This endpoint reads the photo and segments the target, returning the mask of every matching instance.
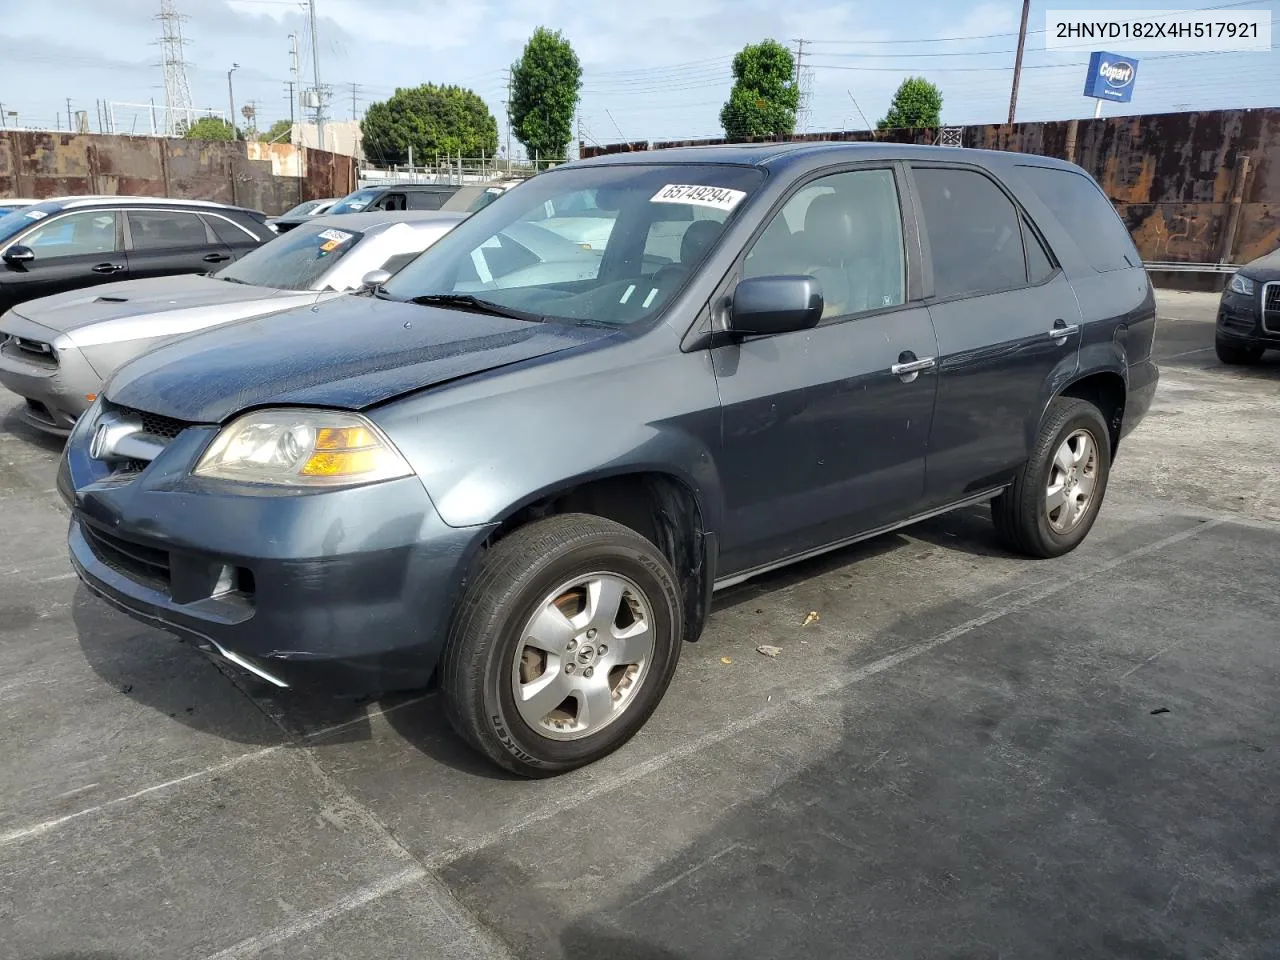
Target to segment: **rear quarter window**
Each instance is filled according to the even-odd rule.
[[[1070,170],[1024,165],[1018,171],[1026,183],[1064,228],[1088,263],[1099,273],[1141,266],[1141,260],[1128,231],[1108,199],[1094,181],[1084,175]]]

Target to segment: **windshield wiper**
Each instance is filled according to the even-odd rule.
[[[541,315],[513,308],[468,294],[430,294],[410,298],[408,302],[421,305],[462,308],[485,314],[533,322],[544,322],[546,318]]]
[[[234,277],[226,276],[219,276],[216,278],[228,282],[240,284],[246,284],[247,282]]]

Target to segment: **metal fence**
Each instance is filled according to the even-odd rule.
[[[1280,247],[1280,108],[1140,115],[1086,120],[968,126],[957,132],[955,128],[827,132],[758,140],[885,142],[932,144],[944,139],[964,147],[1015,151],[1072,159],[1096,178],[1127,225],[1144,260],[1152,264],[1216,265],[1248,262]],[[730,142],[722,139],[619,143],[602,146],[579,144],[583,156],[680,146]]]

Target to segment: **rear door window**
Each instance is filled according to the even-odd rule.
[[[196,246],[202,247],[212,245],[203,220],[194,213],[181,211],[141,211],[129,210],[127,214],[133,249],[139,251],[166,250]]]
[[[206,213],[202,218],[210,228],[219,241],[225,244],[235,246],[242,246],[246,244],[256,245],[258,239],[239,226],[221,216]]]
[[[1010,199],[985,175],[968,169],[913,166],[914,174],[933,264],[935,296],[940,299],[962,296],[976,296],[1026,286],[1028,276],[1019,212]]]
[[[1019,173],[1067,232],[1090,265],[1100,273],[1140,266],[1142,262],[1129,233],[1110,202],[1095,182],[1082,174],[1064,169],[1033,166],[1019,166]]]

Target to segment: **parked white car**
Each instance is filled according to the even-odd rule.
[[[25,420],[48,433],[67,433],[116,368],[165,341],[213,326],[315,304],[361,287],[367,274],[380,270],[392,275],[466,218],[466,214],[413,211],[367,213],[315,218],[261,246],[213,274],[171,276],[106,284],[29,301],[0,316],[0,384],[26,399]]]

